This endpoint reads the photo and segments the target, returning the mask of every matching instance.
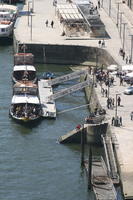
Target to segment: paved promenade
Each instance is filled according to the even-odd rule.
[[[14,32],[17,39],[20,43],[24,43],[45,44],[49,44],[70,45],[82,45],[86,46],[99,47],[98,44],[98,39],[88,37],[80,37],[82,36],[75,38],[71,37],[61,36],[62,32],[63,32],[63,28],[60,24],[59,20],[56,15],[55,7],[53,6],[53,2],[52,0],[46,1],[48,2],[41,0],[34,0],[34,12],[32,18],[32,30],[31,27],[31,17],[25,16],[20,17],[20,18],[17,24],[17,27]],[[101,8],[99,11],[101,19],[105,25],[106,26],[106,30],[110,37],[109,39],[105,39],[105,48],[120,65],[125,63],[119,55],[119,50],[122,46],[121,41],[119,37],[119,33],[115,23],[112,20],[105,11]],[[49,23],[48,27],[47,28],[45,24],[46,20],[48,20],[50,24],[53,19],[54,23],[54,27],[52,29]],[[24,7],[24,11],[28,11],[28,7],[31,8],[33,4],[29,3],[27,3]],[[96,4],[97,6],[97,0],[93,0],[95,6]],[[58,3],[62,2],[66,2],[64,0],[60,1],[59,0]]]
[[[110,87],[110,97],[116,99],[116,94],[120,94],[121,102],[121,106],[117,106],[117,113],[120,118],[121,115],[122,119],[122,126],[118,127],[114,126],[111,125],[111,120],[114,115],[115,117],[116,106],[112,109],[107,109],[107,98],[102,96],[101,92],[101,88],[98,84],[96,91],[100,100],[102,107],[106,109],[107,113],[107,118],[109,118],[109,122],[111,126],[112,132],[115,133],[117,139],[118,147],[117,151],[118,155],[122,178],[123,189],[125,197],[133,197],[133,152],[133,122],[130,118],[130,114],[133,109],[133,96],[131,95],[127,95],[123,94],[124,90],[129,86],[125,83],[124,82],[123,86],[120,86],[120,82],[119,79],[114,76],[115,80],[114,84],[115,85]],[[104,86],[102,87],[106,89],[106,85],[102,85]]]

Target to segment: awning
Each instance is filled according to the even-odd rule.
[[[40,104],[39,99],[37,96],[27,95],[14,95],[12,98],[12,104],[16,104],[27,103],[36,104]]]
[[[36,71],[35,67],[31,65],[15,65],[13,71],[27,71],[25,70],[30,71]]]

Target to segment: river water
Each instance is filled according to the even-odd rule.
[[[76,144],[62,145],[57,142],[58,138],[74,128],[79,123],[83,123],[83,120],[88,113],[87,107],[69,112],[66,112],[61,114],[57,114],[57,120],[51,120],[43,119],[36,126],[30,127],[18,124],[9,117],[9,110],[12,94],[12,87],[11,76],[13,65],[13,46],[0,46],[0,199],[3,200],[67,200],[93,200],[92,193],[87,191],[87,184],[86,177],[80,166],[80,145]],[[83,91],[79,91],[62,98],[56,101],[57,111],[58,112],[71,108],[85,104],[86,102]],[[36,65],[39,77],[44,71],[53,71],[58,76],[71,72],[68,66],[56,65]],[[72,85],[78,81],[70,81],[67,83],[59,85],[57,89],[61,89]],[[97,155],[101,155],[102,151],[100,147],[93,147],[93,154]]]

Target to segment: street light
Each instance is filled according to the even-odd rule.
[[[127,23],[122,23],[123,25],[123,44],[122,45],[124,51],[125,43],[125,27]]]
[[[109,16],[111,16],[111,0],[109,0]]]
[[[124,12],[120,12],[120,37],[121,39],[121,34],[122,26],[121,28],[122,24],[122,14],[124,14]]]
[[[32,3],[32,1],[28,1],[28,25],[29,27],[29,22],[30,10],[31,10],[30,7],[30,3]]]
[[[118,2],[117,5],[117,22],[116,26],[118,27],[119,23],[119,11],[121,2]]]

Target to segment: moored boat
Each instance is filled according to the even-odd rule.
[[[0,5],[0,38],[9,38],[11,37],[13,32],[14,24],[15,23],[18,11],[17,12],[17,7],[15,6],[5,4],[1,4],[3,5]]]
[[[42,116],[42,110],[39,97],[38,96],[38,88],[37,84],[33,84],[33,83],[28,81],[26,82],[19,82],[15,84],[14,83],[13,90],[13,95],[11,103],[10,112],[10,114],[12,118],[17,120],[21,122],[27,122],[34,121],[38,119]]]
[[[36,83],[37,79],[36,74],[36,70],[34,66],[32,65],[15,65],[13,69],[12,79],[14,83],[20,82],[31,81],[29,82],[33,81],[31,82]]]
[[[22,122],[27,122],[34,121],[40,118],[41,116],[41,110],[40,101],[38,97],[33,95],[23,94],[19,95],[13,95],[11,103],[10,112],[11,117],[16,120]]]

